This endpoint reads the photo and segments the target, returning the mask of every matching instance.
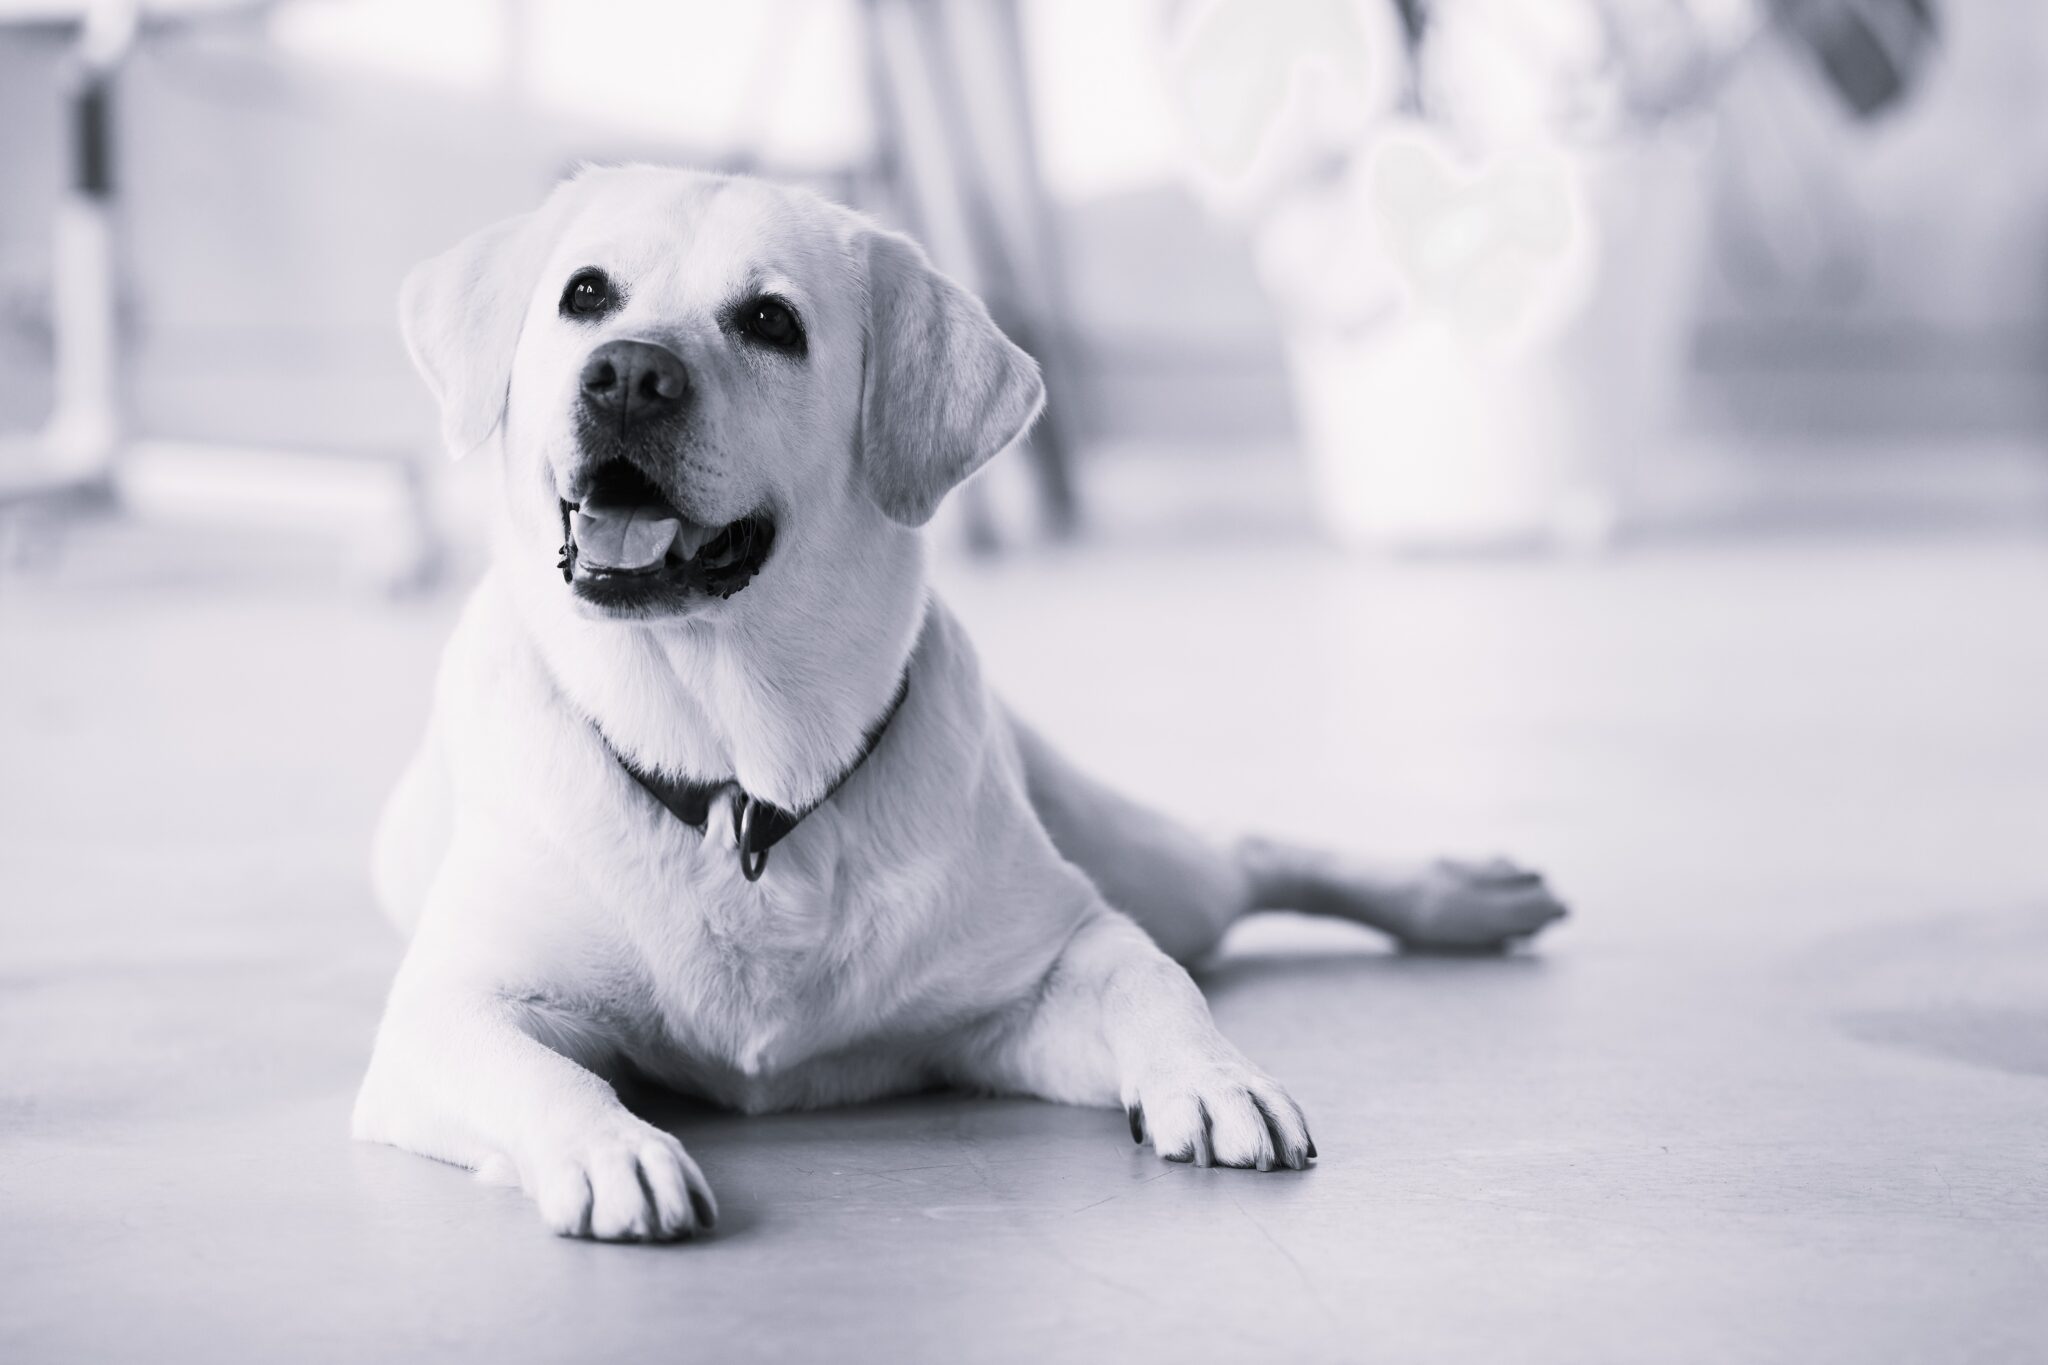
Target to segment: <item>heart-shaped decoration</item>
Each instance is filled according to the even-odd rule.
[[[1437,135],[1420,127],[1390,133],[1373,149],[1367,169],[1366,198],[1383,249],[1416,309],[1442,319],[1469,342],[1508,343],[1547,335],[1571,315],[1584,292],[1590,230],[1575,169],[1559,151],[1537,143],[1496,153],[1476,169],[1457,163]]]
[[[1197,172],[1229,184],[1253,178],[1264,153],[1279,151],[1284,162],[1302,141],[1313,144],[1353,135],[1370,117],[1389,107],[1401,60],[1390,17],[1347,0],[1209,0],[1192,11],[1181,24],[1164,70],[1167,88],[1179,109]]]

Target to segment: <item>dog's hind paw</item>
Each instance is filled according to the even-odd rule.
[[[1548,887],[1541,875],[1500,857],[1481,861],[1439,859],[1427,865],[1407,888],[1395,938],[1406,948],[1428,951],[1481,951],[1498,949],[1537,933],[1569,914],[1565,906]]]

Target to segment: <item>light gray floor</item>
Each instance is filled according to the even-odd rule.
[[[1121,1114],[937,1097],[796,1118],[671,1114],[722,1198],[719,1236],[679,1249],[610,1248],[551,1239],[521,1198],[420,1158],[348,1143],[344,1117],[397,946],[368,905],[361,866],[374,806],[418,727],[448,601],[384,609],[199,539],[73,557],[61,575],[0,586],[0,1357],[8,1362],[335,1359],[1873,1361],[2041,1360],[2048,1330],[2048,552],[2024,545],[1872,540],[1659,549],[1594,563],[1356,565],[1319,552],[1224,545],[1080,552],[944,574],[1010,696],[1095,768],[1195,817],[1384,849],[1503,848],[1548,866],[1579,912],[1536,952],[1495,961],[1398,958],[1365,932],[1277,917],[1244,927],[1206,980],[1225,1029],[1292,1086],[1311,1116],[1323,1159],[1306,1175],[1168,1167],[1129,1145]],[[145,550],[178,567],[140,584]]]

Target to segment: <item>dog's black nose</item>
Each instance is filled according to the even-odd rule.
[[[652,420],[679,412],[689,399],[689,376],[683,361],[671,351],[651,343],[617,339],[595,349],[587,359],[581,375],[583,402],[624,423]]]

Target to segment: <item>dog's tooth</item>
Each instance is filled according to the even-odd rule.
[[[720,528],[708,527],[687,520],[679,523],[671,547],[685,560],[693,560],[703,546],[718,534]]]

